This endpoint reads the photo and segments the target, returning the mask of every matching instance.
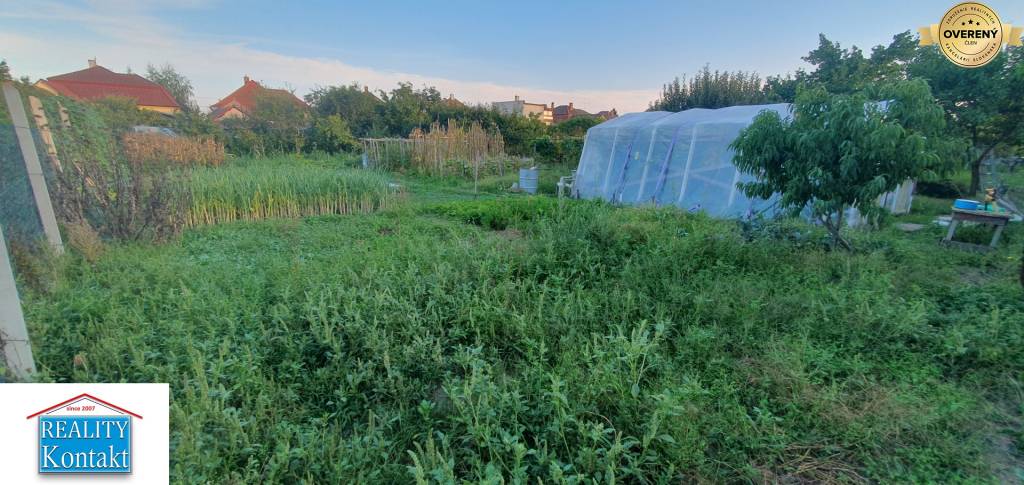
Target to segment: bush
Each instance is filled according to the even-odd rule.
[[[937,198],[946,199],[958,198],[961,197],[962,191],[953,181],[946,179],[934,181],[919,181],[916,185],[915,192],[920,195]]]

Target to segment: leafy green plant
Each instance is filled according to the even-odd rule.
[[[782,237],[743,237],[734,224],[666,209],[629,209],[582,201],[520,198],[454,201],[437,208],[207,226],[189,230],[173,245],[110,244],[95,262],[73,259],[50,294],[25,291],[25,307],[43,382],[171,382],[170,470],[174,482],[614,481],[618,482],[863,481],[957,482],[995,480],[989,466],[995,406],[1021,406],[1015,375],[1024,372],[1024,307],[1016,281],[1019,241],[985,256],[935,246],[937,231],[906,234],[890,229],[850,235],[865,252],[835,252]],[[789,229],[821,232],[797,220]],[[515,228],[519,236],[476,226]]]
[[[884,106],[871,102],[865,94],[833,95],[821,88],[808,89],[798,95],[791,117],[784,118],[774,111],[763,111],[730,146],[736,151],[734,162],[739,169],[758,176],[755,181],[738,184],[748,196],[768,199],[778,192],[781,205],[794,211],[809,207],[813,217],[821,221],[831,234],[834,242],[849,249],[850,245],[840,234],[846,209],[853,207],[869,218],[877,216],[881,210],[875,201],[903,181],[920,177],[940,162],[934,143],[929,140],[937,137],[944,125],[942,110],[933,102],[927,84],[920,82],[902,82],[882,88],[877,94],[888,100]]]

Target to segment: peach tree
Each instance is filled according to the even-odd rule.
[[[876,202],[879,197],[907,179],[917,179],[932,171],[942,171],[944,145],[939,135],[945,124],[943,111],[934,101],[927,84],[921,81],[902,81],[851,94],[831,94],[821,87],[803,89],[796,97],[790,116],[781,116],[775,111],[763,111],[730,145],[735,150],[734,163],[740,169],[757,177],[754,181],[737,184],[747,196],[769,199],[777,194],[782,207],[796,214],[806,210],[829,231],[834,244],[851,250],[850,243],[841,236],[846,209],[853,207],[869,218],[879,215],[883,209]]]

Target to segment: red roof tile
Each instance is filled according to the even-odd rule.
[[[171,94],[162,86],[146,79],[136,74],[126,74],[116,73],[100,66],[94,66],[83,70],[51,77],[44,81],[61,95],[76,99],[85,100],[92,100],[114,96],[121,96],[135,99],[138,105],[178,108],[180,107]]]
[[[215,119],[229,107],[233,105],[243,112],[248,114],[253,112],[256,107],[257,100],[259,96],[286,96],[298,105],[304,108],[308,107],[308,105],[288,91],[281,89],[275,89],[265,88],[257,82],[246,77],[243,86],[239,88],[211,106]]]

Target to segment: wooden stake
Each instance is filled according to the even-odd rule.
[[[52,134],[41,102],[36,96],[29,96],[28,98],[33,117],[36,125],[39,130],[41,139],[46,147],[48,157],[52,166],[57,173],[62,173],[62,167],[57,152]]]

